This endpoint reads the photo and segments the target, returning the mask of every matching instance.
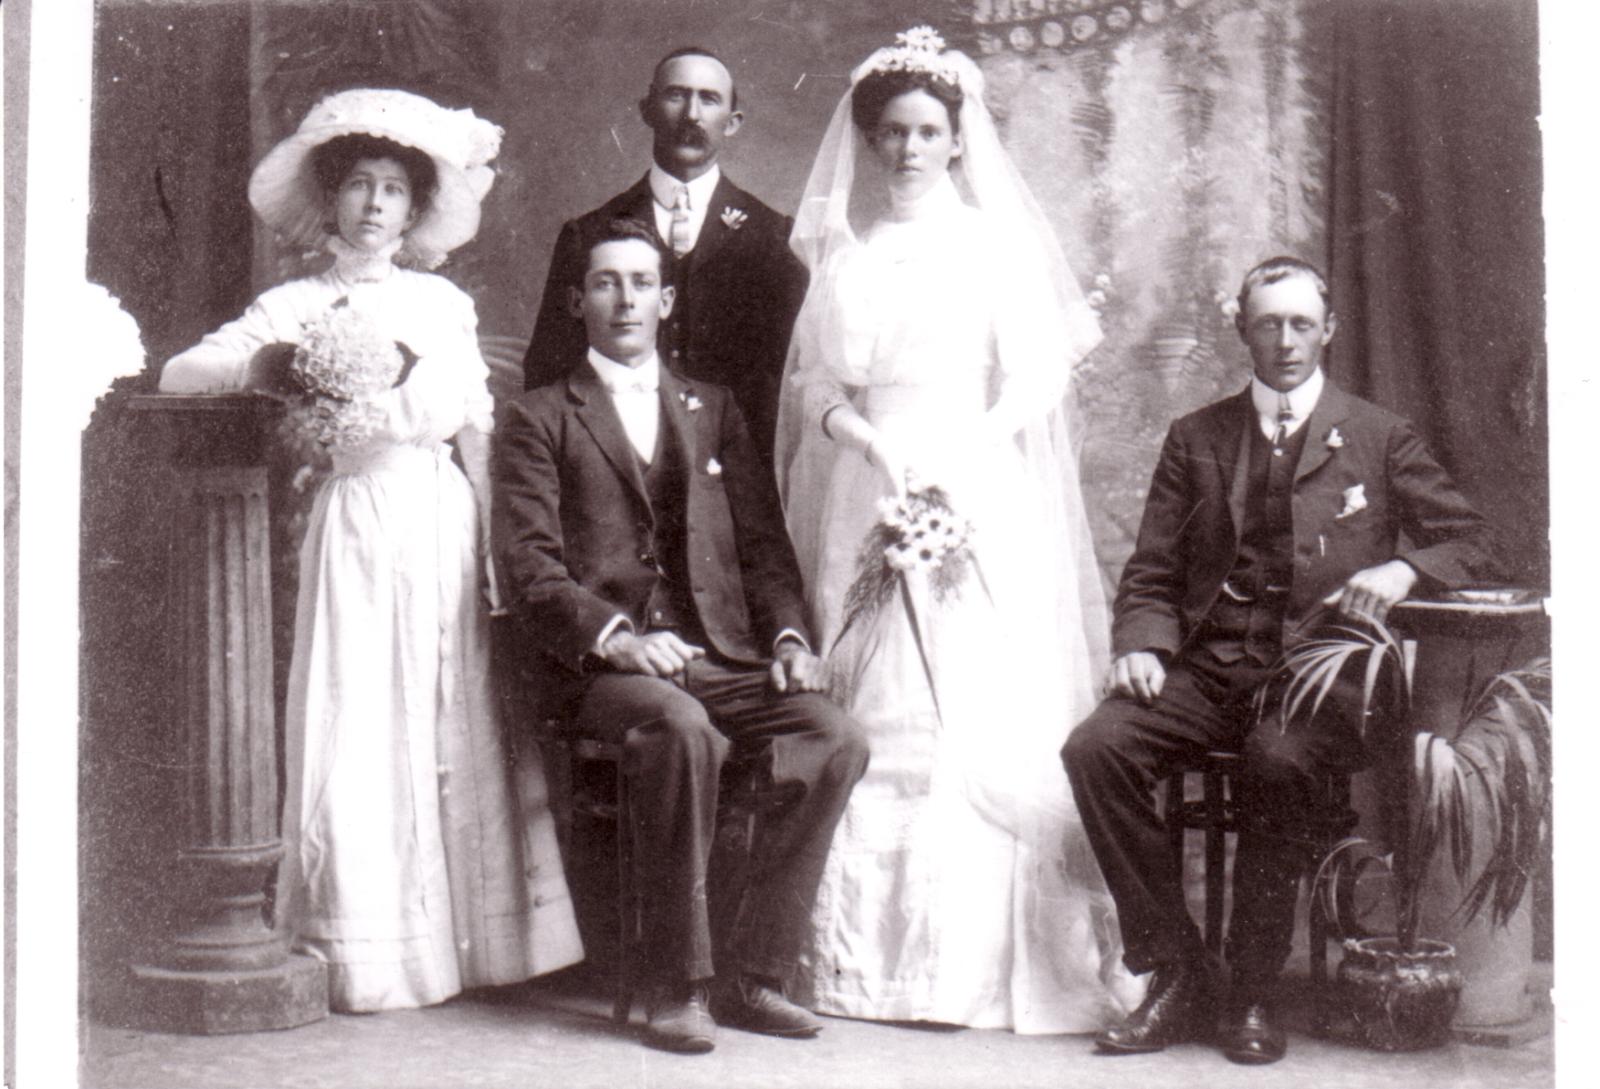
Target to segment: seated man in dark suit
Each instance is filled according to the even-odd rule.
[[[1212,1035],[1215,1020],[1202,941],[1186,908],[1180,870],[1170,854],[1153,797],[1154,784],[1212,748],[1243,752],[1244,762],[1235,786],[1241,814],[1227,952],[1233,984],[1220,1042],[1230,1060],[1267,1063],[1282,1057],[1286,1042],[1272,1006],[1274,986],[1288,954],[1315,786],[1322,772],[1358,768],[1367,758],[1355,707],[1325,707],[1312,723],[1283,730],[1275,714],[1255,726],[1252,702],[1279,659],[1330,608],[1348,619],[1379,621],[1418,586],[1443,590],[1494,577],[1484,525],[1404,419],[1341,391],[1323,373],[1320,360],[1337,327],[1322,274],[1301,260],[1275,257],[1248,273],[1240,290],[1237,327],[1255,366],[1250,388],[1178,420],[1170,428],[1153,476],[1134,553],[1125,568],[1114,605],[1112,695],[1071,734],[1062,753],[1078,806],[1118,910],[1128,967],[1154,973],[1146,1002],[1124,1022],[1101,1033],[1096,1044],[1108,1054],[1143,1052]]]
[[[494,527],[510,602],[539,654],[534,666],[546,706],[568,716],[580,732],[622,740],[634,804],[647,962],[653,981],[647,1040],[677,1051],[710,1051],[716,1021],[781,1036],[814,1036],[821,1024],[780,990],[808,936],[810,913],[835,825],[867,761],[866,743],[850,718],[821,694],[821,663],[808,648],[800,579],[771,477],[755,454],[737,404],[722,386],[688,381],[659,364],[656,327],[673,306],[670,265],[651,229],[635,221],[620,220],[596,229],[583,243],[587,264],[569,288],[570,306],[588,331],[589,348],[563,377],[509,403],[498,438]],[[707,1012],[705,985],[715,975],[707,915],[706,871],[716,817],[719,771],[731,752],[761,766],[775,804],[762,808],[752,842],[749,883],[732,926],[732,955]]]

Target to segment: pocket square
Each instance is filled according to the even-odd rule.
[[[1336,520],[1349,517],[1365,509],[1368,505],[1364,492],[1364,484],[1357,484],[1343,490],[1343,507],[1336,515]]]

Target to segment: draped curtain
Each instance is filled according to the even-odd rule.
[[[1538,586],[1548,581],[1548,490],[1543,249],[1536,10],[1534,0],[1341,0],[1335,11],[1329,236],[1334,294],[1342,322],[1334,347],[1334,372],[1356,392],[1409,416],[1476,504],[1497,524],[1512,577]]]

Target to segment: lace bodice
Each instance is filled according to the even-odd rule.
[[[858,244],[840,249],[825,280],[832,288],[826,307],[820,355],[822,366],[812,375],[814,419],[841,395],[884,387],[898,387],[897,392],[857,400],[864,413],[885,406],[938,405],[948,412],[981,413],[989,400],[995,315],[991,270],[994,263],[985,236],[982,214],[962,203],[953,186],[945,182],[899,219],[880,222]]]

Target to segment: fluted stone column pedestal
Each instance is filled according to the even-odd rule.
[[[131,405],[170,427],[177,473],[168,607],[174,620],[177,756],[186,770],[183,798],[185,846],[179,850],[179,926],[156,964],[135,966],[142,1026],[167,1031],[211,1034],[289,1028],[327,1016],[327,969],[316,959],[289,954],[286,936],[274,933],[265,919],[266,889],[273,880],[284,849],[279,833],[274,710],[266,438],[277,416],[273,402],[253,395],[135,397]]]

